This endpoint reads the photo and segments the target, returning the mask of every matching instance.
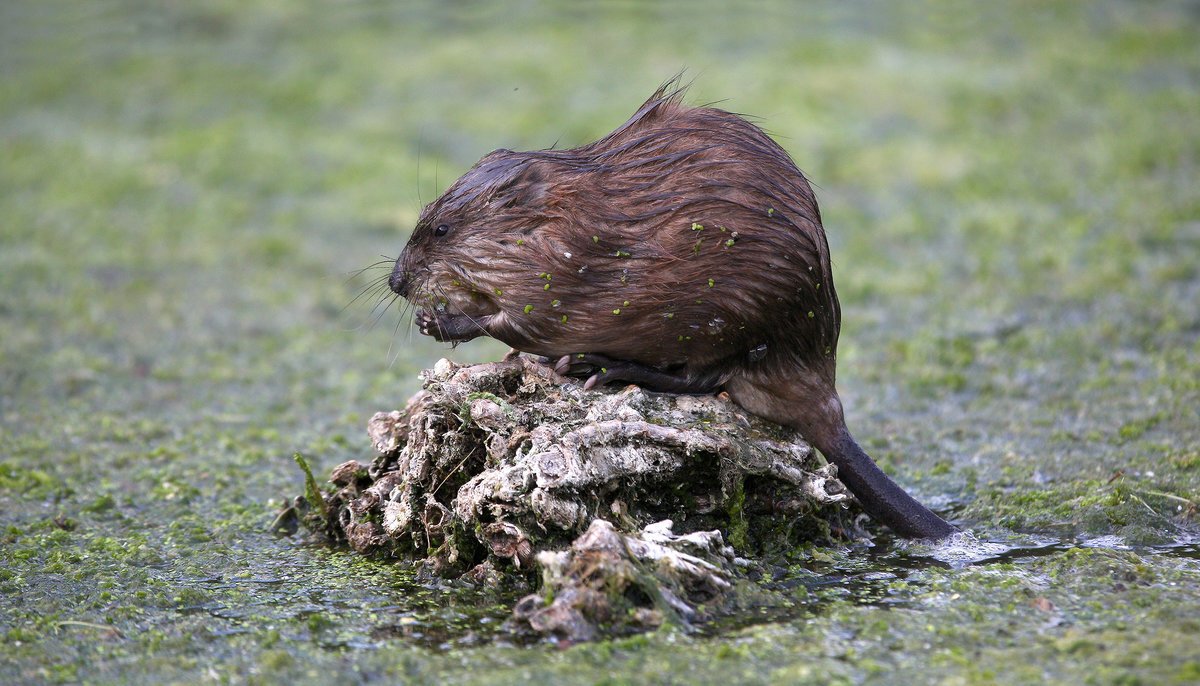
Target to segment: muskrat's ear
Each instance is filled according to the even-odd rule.
[[[535,162],[531,162],[521,166],[498,191],[496,197],[502,200],[502,206],[509,207],[542,203],[550,193],[551,185],[540,165]]]

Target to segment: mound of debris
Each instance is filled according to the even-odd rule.
[[[376,413],[367,428],[378,456],[369,464],[353,461],[335,467],[323,492],[309,474],[308,495],[298,497],[278,521],[299,520],[309,530],[366,554],[414,561],[429,575],[493,582],[514,571],[540,580],[541,592],[517,603],[514,619],[534,632],[578,640],[658,626],[665,621],[687,626],[729,606],[750,562],[733,554],[751,556],[779,551],[798,542],[829,539],[831,532],[852,530],[855,512],[842,505],[853,499],[837,479],[835,466],[823,464],[797,433],[747,414],[724,396],[682,396],[648,393],[636,388],[585,390],[535,358],[523,356],[465,367],[443,359],[423,374],[424,388],[400,411]]]

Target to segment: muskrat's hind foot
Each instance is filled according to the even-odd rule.
[[[616,360],[602,355],[589,353],[564,355],[555,363],[555,370],[558,374],[578,378],[586,378],[583,388],[588,390],[598,385],[604,385],[613,381],[624,381],[636,383],[631,377],[637,375],[637,367],[648,372],[649,368],[634,363]]]
[[[473,318],[466,315],[446,313],[421,309],[416,313],[415,318],[418,328],[422,334],[431,336],[440,342],[464,342],[488,333],[484,327],[488,317]]]
[[[561,375],[587,379],[584,384],[584,390],[614,382],[632,383],[654,392],[689,394],[707,394],[715,391],[720,384],[704,378],[696,379],[682,372],[674,373],[632,361],[618,360],[594,353],[578,353],[564,356],[557,361],[554,369]]]

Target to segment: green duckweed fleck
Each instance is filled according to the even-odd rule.
[[[528,314],[529,313],[533,311],[534,307],[533,305],[526,305],[524,308],[524,312]]]
[[[620,308],[617,308],[613,310],[613,314],[618,315],[622,312],[621,311]]]

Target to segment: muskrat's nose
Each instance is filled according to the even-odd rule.
[[[401,296],[407,298],[409,294],[410,285],[407,272],[402,269],[398,263],[389,278],[388,283],[390,289]]]

